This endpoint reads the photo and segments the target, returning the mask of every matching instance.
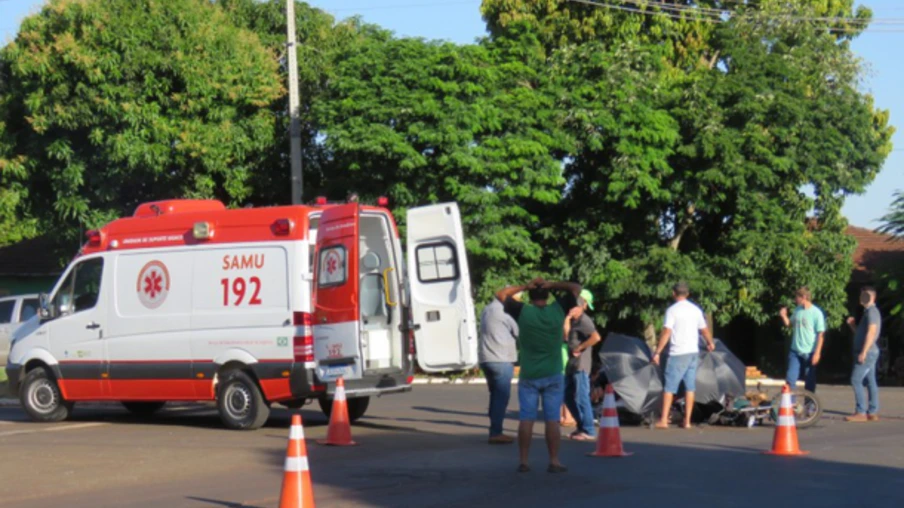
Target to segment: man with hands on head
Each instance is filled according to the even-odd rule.
[[[519,409],[519,422],[518,439],[520,461],[518,472],[530,472],[528,459],[534,423],[538,417],[538,403],[542,400],[545,425],[545,434],[549,457],[548,473],[560,473],[568,471],[559,460],[560,435],[559,412],[563,402],[565,385],[562,352],[564,323],[569,312],[575,306],[582,288],[580,284],[565,282],[548,282],[539,277],[525,285],[503,288],[495,295],[504,305],[506,310],[517,322],[519,330],[519,354],[520,370],[518,387]],[[516,301],[513,296],[527,290],[529,305]],[[560,293],[553,303],[547,302],[552,291]]]

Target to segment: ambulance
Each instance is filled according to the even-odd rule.
[[[328,415],[337,379],[343,377],[352,420],[364,415],[371,397],[411,390],[415,362],[428,373],[472,368],[477,362],[476,323],[460,216],[455,202],[409,209],[405,256],[396,223],[383,197],[373,206],[356,203],[328,203],[320,197],[311,205],[229,209],[216,200],[170,200],[141,204],[132,217],[120,219],[87,234],[87,241],[49,295],[42,295],[39,314],[21,326],[13,336],[7,367],[10,384],[28,415],[37,422],[64,421],[76,402],[115,400],[137,415],[149,416],[170,401],[215,401],[224,426],[234,429],[255,429],[264,425],[275,402],[293,409],[315,400]]]

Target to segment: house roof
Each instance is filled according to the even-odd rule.
[[[868,272],[888,263],[901,263],[904,259],[904,240],[896,238],[890,235],[876,232],[865,228],[850,226],[846,230],[847,234],[853,237],[857,243],[854,255],[855,270]]]
[[[56,245],[51,237],[44,236],[24,241],[4,247],[0,247],[0,276],[48,276],[59,275],[64,270],[57,252]]]

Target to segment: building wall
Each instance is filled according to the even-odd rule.
[[[26,277],[0,276],[0,296],[4,296],[35,293],[48,292],[52,289],[59,276]]]

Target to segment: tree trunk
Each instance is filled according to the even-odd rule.
[[[655,352],[655,348],[657,347],[657,339],[655,326],[653,322],[648,322],[645,326],[643,335],[645,341],[649,346],[651,350]]]

